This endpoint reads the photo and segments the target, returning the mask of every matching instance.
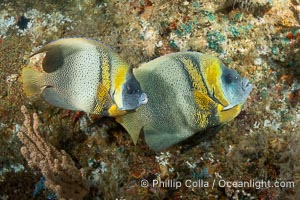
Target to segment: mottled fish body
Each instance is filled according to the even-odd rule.
[[[25,93],[29,96],[33,96],[39,94],[44,100],[53,105],[64,109],[85,111],[89,113],[112,116],[116,116],[124,114],[129,110],[134,110],[143,104],[147,102],[147,97],[142,91],[139,84],[132,73],[132,68],[114,52],[104,45],[96,41],[82,38],[68,38],[66,39],[61,39],[46,45],[32,55],[42,57],[40,69],[36,69],[31,66],[23,68],[22,75]]]
[[[183,141],[189,138],[198,132],[204,131],[209,128],[216,127],[233,119],[239,114],[243,105],[252,89],[252,86],[247,79],[240,77],[237,72],[228,68],[217,58],[196,52],[184,52],[180,53],[175,53],[163,56],[142,65],[138,68],[134,70],[134,74],[141,85],[142,90],[147,93],[148,99],[148,103],[140,107],[136,112],[130,113],[117,119],[125,128],[131,136],[135,144],[142,128],[143,129],[145,140],[151,148],[158,151]]]

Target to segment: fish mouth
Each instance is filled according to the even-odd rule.
[[[231,104],[229,105],[225,107],[224,107],[222,111],[226,111],[238,105]]]
[[[132,103],[128,103],[128,101],[126,104],[126,101],[124,102],[123,103],[124,106],[120,107],[117,108],[122,111],[124,110],[128,111],[132,111],[136,110],[139,106],[146,104],[147,104],[148,100],[148,98],[146,94],[144,93],[142,93],[137,99],[137,95],[134,96],[134,100],[132,100]],[[122,98],[127,98],[125,97],[124,97]]]
[[[142,105],[147,104],[148,100],[148,98],[146,94],[144,93],[142,93],[139,99],[139,105]]]
[[[248,79],[243,79],[245,80],[242,82],[242,88],[243,92],[247,93],[248,95],[252,90],[253,85],[251,83]]]

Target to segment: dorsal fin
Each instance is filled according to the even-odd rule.
[[[48,73],[54,72],[55,71],[61,67],[62,67],[64,63],[64,59],[70,55],[80,51],[101,45],[99,42],[99,44],[95,41],[82,38],[68,38],[64,39],[61,39],[50,43],[46,45],[37,51],[32,54],[31,57],[40,53],[46,53],[46,55],[43,61],[43,70]]]

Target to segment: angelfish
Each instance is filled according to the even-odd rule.
[[[201,132],[211,129],[217,128],[235,118],[240,112],[244,104],[252,89],[252,85],[247,79],[242,77],[235,71],[225,66],[218,58],[196,52],[183,52],[170,54],[160,57],[142,65],[134,70],[134,74],[140,84],[142,89],[148,95],[148,103],[142,106],[135,112],[117,118],[117,121],[128,131],[135,144],[140,134],[141,130],[143,130],[146,143],[154,150],[159,151],[186,140],[195,134]]]
[[[132,73],[132,68],[122,59],[108,47],[100,43],[93,40],[82,38],[69,38],[62,39],[49,43],[33,54],[32,57],[36,57],[40,66],[27,66],[22,69],[22,78],[24,90],[27,96],[32,96],[39,95],[50,104],[62,108],[71,110],[84,111],[89,113],[107,116],[119,116],[136,109],[141,105],[147,103],[147,96],[141,89],[140,85]]]

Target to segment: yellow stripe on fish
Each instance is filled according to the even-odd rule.
[[[121,93],[121,92],[123,89],[124,84],[126,81],[126,74],[128,73],[129,69],[126,65],[119,65],[118,68],[114,74],[113,85],[114,85],[114,89],[116,94]],[[115,102],[119,105],[122,105],[122,101],[123,97],[120,95],[115,95],[114,98]]]
[[[95,106],[91,113],[95,114],[102,113],[103,113],[105,109],[107,109],[112,105],[114,105],[110,96],[108,88],[103,85],[105,84],[99,83],[97,93],[97,101]]]
[[[119,65],[115,75],[114,83],[116,91],[121,91],[123,85],[126,80],[126,74],[127,74],[129,70],[126,66],[122,65]]]
[[[206,87],[201,75],[196,68],[196,67],[191,60],[185,57],[181,57],[177,58],[184,64],[184,66],[189,74],[190,78],[192,82],[192,86],[194,89],[199,91],[204,94],[208,94],[207,93]]]
[[[192,60],[187,58],[183,56],[178,58],[183,64],[189,75],[189,77],[192,82],[192,87],[195,91],[194,92],[194,98],[200,109],[200,110],[195,113],[196,121],[201,127],[206,127],[208,123],[208,118],[210,106],[210,102],[211,103],[207,97],[207,95],[208,91],[207,91],[205,83],[202,78],[201,73],[200,75],[198,70],[197,70],[195,65],[194,65]]]
[[[209,119],[209,115],[211,114],[211,108],[212,110],[214,106],[217,106],[216,103],[211,100],[208,96],[204,94],[199,91],[195,91],[194,94],[194,98],[197,105],[200,109],[196,111],[196,119],[197,125],[198,123],[200,127],[207,127]]]
[[[225,97],[223,93],[221,85],[219,80],[222,74],[222,70],[220,66],[220,60],[216,58],[211,56],[206,56],[208,57],[201,57],[201,65],[203,66],[202,71],[204,78],[205,76],[206,85],[208,88],[210,94],[213,94],[214,97],[219,100],[222,105],[227,106],[229,105],[229,103],[227,99]]]
[[[110,67],[109,58],[107,54],[103,54],[102,59],[102,73],[101,71],[102,78],[102,82],[103,86],[109,90],[110,90],[110,83],[111,85],[110,76]],[[125,75],[124,76],[125,78]]]
[[[112,105],[113,105],[112,99],[109,92],[110,90],[110,67],[109,58],[107,54],[101,53],[103,54],[100,54],[101,65],[102,67],[100,71],[101,76],[100,81],[101,81],[98,86],[96,98],[97,100],[96,104],[94,108],[91,112],[91,113],[96,114],[102,113]]]

